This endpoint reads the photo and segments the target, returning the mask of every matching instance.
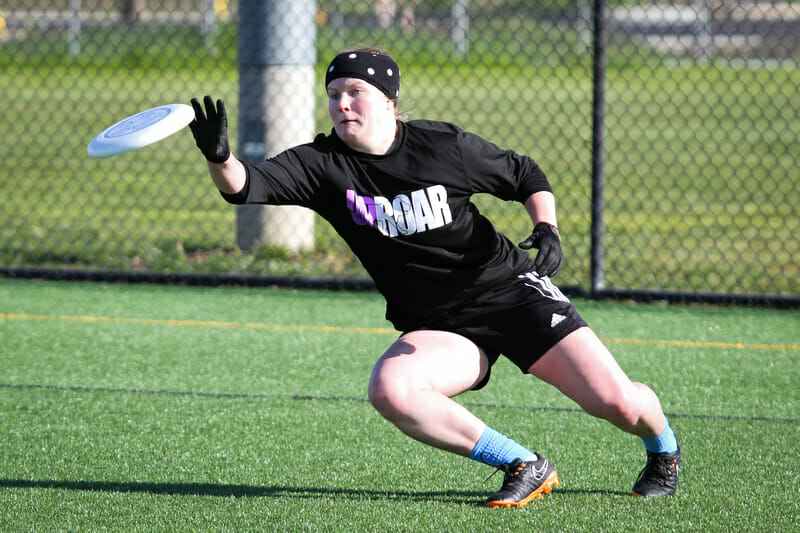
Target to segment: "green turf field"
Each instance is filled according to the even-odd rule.
[[[656,389],[681,440],[684,460],[679,492],[669,500],[642,500],[627,496],[644,459],[640,442],[579,411],[560,394],[501,360],[487,389],[458,398],[491,425],[548,456],[557,466],[564,484],[551,495],[518,510],[485,509],[479,503],[500,484],[499,475],[484,483],[490,468],[414,443],[380,418],[365,399],[370,366],[397,335],[382,318],[382,302],[377,294],[278,290],[0,280],[0,530],[325,531],[791,531],[800,529],[800,388],[800,312],[701,306],[693,307],[576,301],[576,305],[632,376]]]

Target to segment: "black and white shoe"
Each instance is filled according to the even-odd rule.
[[[632,492],[634,496],[645,497],[671,496],[676,493],[678,482],[678,476],[680,469],[681,453],[679,445],[677,451],[673,453],[661,453],[647,452],[647,463],[640,473],[633,487]]]
[[[519,459],[507,464],[501,465],[499,469],[505,471],[505,479],[500,490],[485,501],[486,507],[523,507],[535,498],[542,498],[543,494],[550,493],[555,487],[560,485],[557,472],[552,464],[544,458],[537,455],[537,461],[526,461]]]

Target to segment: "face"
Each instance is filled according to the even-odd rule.
[[[356,78],[338,78],[331,81],[327,88],[329,103],[329,111],[336,133],[349,147],[362,152],[380,154],[385,153],[394,138],[396,126],[394,104],[381,90],[366,81]],[[385,146],[387,138],[389,144]]]

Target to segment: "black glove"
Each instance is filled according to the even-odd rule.
[[[195,118],[189,125],[198,147],[203,154],[211,163],[224,163],[230,155],[230,151],[227,130],[227,116],[223,100],[217,100],[216,109],[212,98],[208,95],[204,97],[205,114],[197,98],[192,98],[191,103],[195,113]]]
[[[545,222],[541,222],[536,224],[531,235],[525,240],[519,243],[520,248],[526,250],[536,247],[539,251],[534,262],[534,269],[539,276],[553,276],[558,273],[561,267],[563,259],[558,229],[554,226]]]

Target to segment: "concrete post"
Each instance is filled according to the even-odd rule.
[[[316,50],[316,27],[314,21],[316,2],[312,0],[240,0],[238,49],[239,65],[239,146],[237,153],[241,159],[257,161],[270,157],[290,147],[312,140],[315,132],[314,107],[314,93]],[[313,248],[314,242],[314,214],[307,209],[291,206],[251,206],[237,206],[237,243],[241,249],[247,250],[260,244],[276,245],[294,251]]]

